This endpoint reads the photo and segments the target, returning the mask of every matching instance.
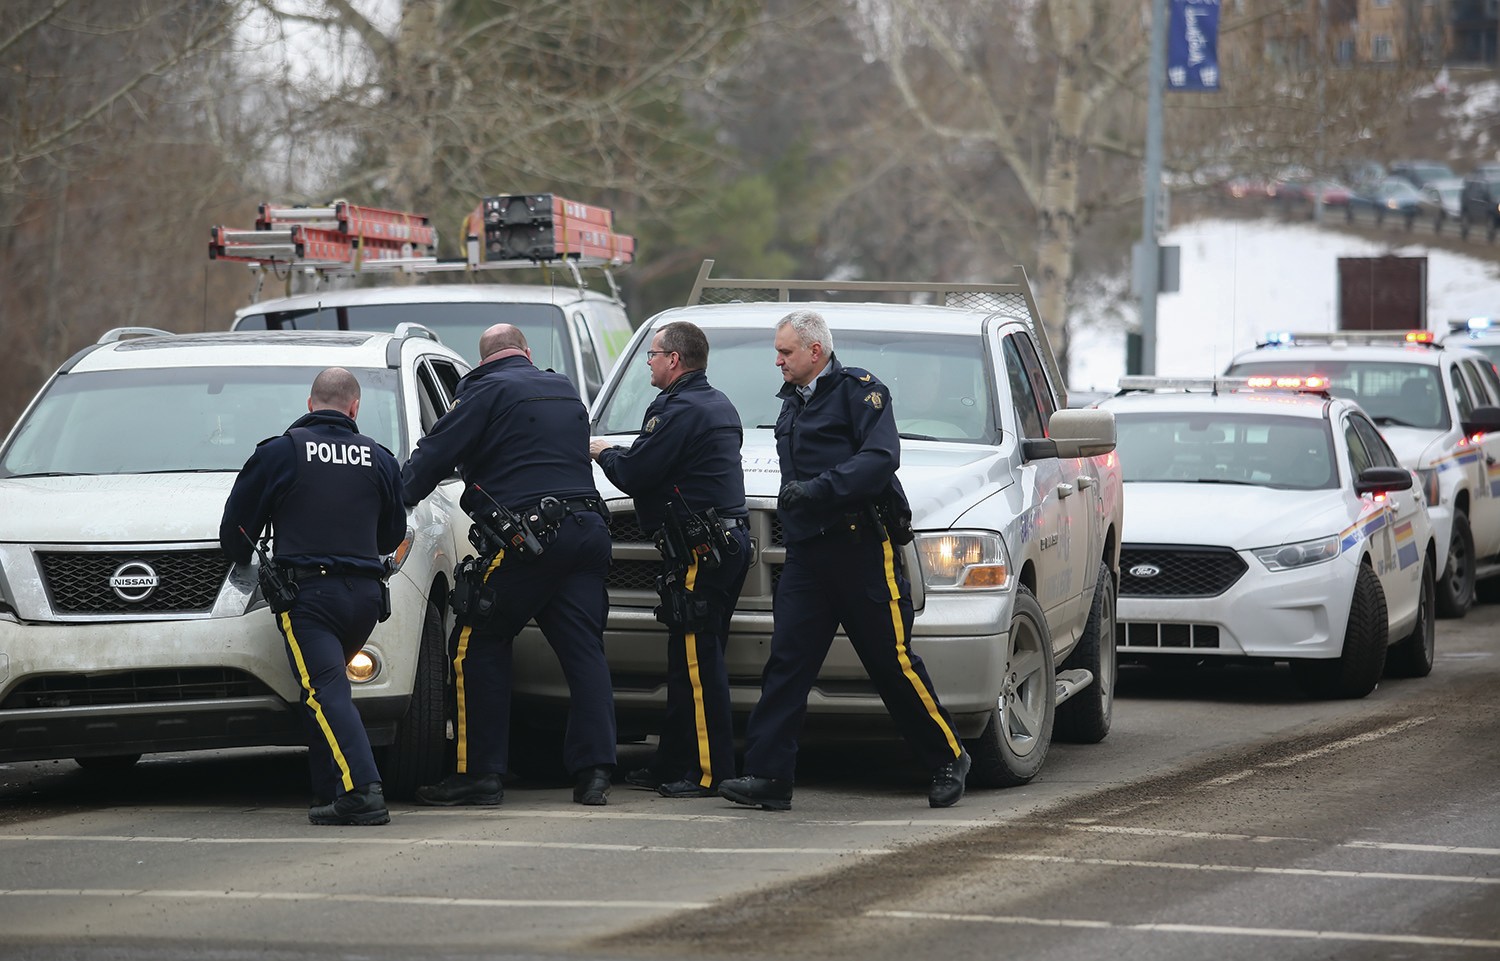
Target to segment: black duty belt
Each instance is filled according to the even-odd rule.
[[[280,565],[284,576],[295,582],[310,580],[326,576],[353,576],[377,579],[381,576],[380,572],[366,569],[338,566],[300,566]]]
[[[724,517],[720,516],[720,523],[725,530],[731,530],[749,526],[748,518],[744,517]]]

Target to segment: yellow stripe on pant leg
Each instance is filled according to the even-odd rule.
[[[905,627],[899,604],[900,593],[895,571],[893,546],[888,536],[882,540],[883,562],[890,599],[889,605],[895,634],[897,656],[903,673],[912,685],[929,714],[943,732],[955,758],[961,756],[962,750],[955,736],[939,711],[933,694],[915,673],[908,655]]]
[[[340,773],[345,792],[354,791],[351,773],[346,759],[316,696],[306,664],[291,625],[290,612],[281,612],[279,619],[281,628],[296,665],[301,686],[306,693],[306,703],[313,713],[317,725],[324,735]]]
[[[467,773],[467,708],[465,676],[463,670],[463,663],[467,655],[468,644],[473,628],[471,624],[465,624],[460,633],[454,660],[457,723],[456,728],[456,773],[462,774]],[[486,570],[481,581],[481,587],[500,565],[504,556],[504,551],[500,550]]]
[[[701,774],[699,784],[705,788],[713,785],[713,776],[706,718],[706,709],[697,652],[697,633],[685,630],[684,640],[686,661],[694,700],[694,715]],[[695,589],[698,566],[697,558],[695,554],[690,562],[685,581],[685,588],[690,599]]]

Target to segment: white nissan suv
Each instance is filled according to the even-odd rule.
[[[402,458],[445,409],[467,364],[423,328],[407,325],[393,333],[217,333],[178,335],[142,328],[115,329],[65,363],[31,403],[0,448],[0,762],[74,757],[84,767],[121,768],[145,753],[304,743],[296,714],[298,691],[280,636],[258,590],[254,569],[233,566],[219,548],[218,530],[226,497],[241,466],[260,440],[280,433],[303,413],[315,374],[331,365],[348,368],[362,384],[359,428]],[[379,756],[387,793],[400,797],[440,776],[446,748],[444,599],[457,548],[465,542],[469,519],[456,507],[461,484],[448,481],[413,510],[390,584],[393,610],[349,668],[354,695]]]

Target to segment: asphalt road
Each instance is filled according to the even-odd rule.
[[[1213,669],[1181,676],[1126,670],[1111,738],[1097,746],[1056,745],[1040,778],[1022,789],[971,793],[955,809],[929,810],[922,776],[900,744],[811,744],[804,750],[793,811],[774,815],[710,800],[669,800],[617,783],[607,809],[574,806],[565,787],[513,785],[495,810],[394,807],[392,824],[376,828],[316,828],[306,824],[302,758],[293,751],[151,757],[123,777],[87,773],[68,761],[0,766],[0,957],[49,959],[510,958],[1026,958],[1030,961],[1125,959],[1500,958],[1500,644],[1494,605],[1440,625],[1437,668],[1429,679],[1389,681],[1360,702],[1305,701],[1284,669]],[[639,746],[622,749],[622,767],[642,758]]]

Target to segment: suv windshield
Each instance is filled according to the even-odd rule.
[[[1447,430],[1451,424],[1439,367],[1434,364],[1299,358],[1293,348],[1288,352],[1264,359],[1247,359],[1232,366],[1227,372],[1228,376],[1273,375],[1318,376],[1328,378],[1329,392],[1335,396],[1354,399],[1378,426],[1411,427],[1432,430]]]
[[[1116,412],[1118,447],[1125,482],[1228,483],[1303,490],[1328,489],[1338,485],[1327,422],[1305,418],[1187,412]]]
[[[392,333],[397,325],[404,322],[419,323],[436,333],[444,344],[462,354],[471,366],[479,366],[479,339],[484,330],[497,323],[511,323],[522,330],[531,349],[533,362],[541,369],[551,369],[568,377],[575,385],[579,383],[567,337],[562,309],[549,304],[472,302],[468,303],[411,303],[329,306],[248,314],[235,323],[236,330],[350,330]]]
[[[17,428],[0,458],[0,477],[47,475],[239,471],[258,442],[281,433],[305,412],[309,387],[322,368],[278,367],[207,367],[203,368],[150,368],[70,373],[58,376]],[[404,432],[400,426],[397,372],[391,369],[352,369],[362,387],[359,426],[361,431],[395,452],[404,451]]]
[[[985,373],[984,344],[979,334],[945,335],[834,329],[835,353],[841,364],[868,369],[890,388],[898,429],[910,438],[991,443],[994,436],[990,382]],[[783,382],[775,361],[772,329],[760,328],[705,328],[710,344],[709,381],[733,401],[746,428],[773,428],[782,403],[777,395]],[[651,387],[643,353],[651,342],[643,337],[633,353],[622,358],[623,376],[598,414],[594,429],[599,435],[639,432],[647,405],[659,392]]]

